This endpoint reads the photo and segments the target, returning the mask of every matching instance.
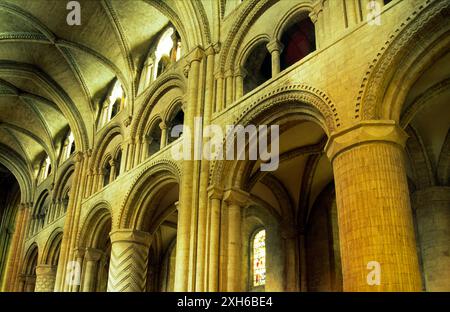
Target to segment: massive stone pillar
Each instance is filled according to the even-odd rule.
[[[242,278],[241,274],[242,260],[242,210],[248,199],[248,194],[242,191],[235,189],[230,189],[224,195],[224,199],[228,205],[228,254],[227,277],[227,291],[243,291],[242,286]]]
[[[103,254],[104,253],[100,250],[92,248],[87,248],[85,252],[84,263],[84,272],[82,290],[84,292],[92,292],[96,291],[96,284],[98,280],[98,272],[99,262]]]
[[[327,154],[332,162],[335,180],[340,242],[341,248],[344,291],[421,291],[421,283],[409,195],[404,162],[404,145],[407,135],[392,121],[366,121],[331,135],[326,148]]]
[[[417,226],[422,256],[423,268],[425,280],[425,286],[427,291],[448,291],[450,286],[450,187],[435,186],[420,190],[414,193]]]
[[[111,241],[111,256],[108,281],[108,292],[141,292],[145,291],[148,262],[148,255],[151,242],[151,236],[149,233],[136,230],[126,229],[112,231],[110,235]]]
[[[35,292],[52,292],[54,291],[56,276],[56,266],[48,265],[38,265],[36,268],[36,281]]]

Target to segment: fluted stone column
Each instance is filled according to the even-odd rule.
[[[151,235],[146,232],[136,230],[124,229],[114,231],[110,233],[111,243],[111,255],[108,282],[108,292],[141,292],[145,291],[148,262],[148,255],[151,242]]]
[[[242,209],[248,200],[248,194],[238,189],[233,189],[225,191],[224,198],[228,205],[228,251],[227,282],[227,291],[242,291],[242,282],[241,269],[242,257],[241,259],[242,251]]]
[[[404,146],[407,135],[392,121],[366,121],[331,135],[326,148],[327,154],[332,162],[335,180],[342,262],[344,291],[421,291],[421,283],[409,195],[404,160]],[[373,277],[380,276],[380,282],[377,286],[377,279]],[[380,269],[378,276],[377,263]]]
[[[36,281],[35,292],[53,292],[54,290],[55,283],[56,277],[56,266],[48,265],[40,265],[36,266]]]
[[[103,252],[100,250],[92,248],[87,248],[85,253],[84,262],[84,273],[82,289],[83,292],[92,292],[96,290],[96,285],[98,278],[98,271],[99,261],[103,255]]]
[[[422,256],[423,267],[425,279],[425,286],[427,291],[448,291],[450,287],[450,187],[436,186],[416,191],[413,196],[415,200],[416,218]]]
[[[272,67],[272,77],[275,77],[280,71],[280,55],[282,51],[283,47],[282,43],[276,40],[269,42],[266,47],[271,55]]]

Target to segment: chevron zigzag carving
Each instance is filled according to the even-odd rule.
[[[121,292],[135,292],[142,291],[145,289],[147,270],[147,263],[148,251],[144,247],[136,245],[132,245],[118,253],[113,245],[111,253],[111,258],[108,283],[108,291]]]

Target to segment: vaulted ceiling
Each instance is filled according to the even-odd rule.
[[[54,0],[0,0],[0,152],[8,150],[9,155],[20,155],[30,173],[35,174],[43,155],[47,154],[53,162],[57,161],[62,139],[70,128],[74,133],[76,146],[85,149],[91,146],[94,139],[96,115],[100,100],[104,97],[109,83],[116,77],[121,81],[128,98],[133,99],[136,95],[136,87],[140,70],[151,43],[157,33],[171,21],[183,37],[187,32],[181,27],[191,12],[205,10],[200,2],[194,2],[203,9],[195,10],[194,5],[172,0],[167,1],[153,0],[132,1],[114,0],[88,0],[78,1],[81,5],[81,25],[68,25],[67,16],[70,11],[66,7],[68,1]],[[192,40],[186,38],[185,50]]]

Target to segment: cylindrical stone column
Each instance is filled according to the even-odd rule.
[[[404,160],[404,145],[407,135],[392,121],[366,121],[331,135],[326,148],[327,154],[332,162],[335,181],[342,263],[344,291],[421,291],[421,283],[411,209]]]
[[[36,281],[35,292],[53,292],[54,290],[55,283],[56,277],[56,266],[48,265],[40,265],[36,266]]]
[[[438,186],[418,190],[414,193],[413,197],[415,201],[416,219],[421,251],[425,281],[425,287],[427,291],[449,291],[450,287],[450,187]]]
[[[216,78],[217,83],[216,94],[216,103],[215,112],[220,112],[223,108],[223,85],[224,81],[223,76],[222,74],[218,74]]]
[[[161,136],[160,149],[164,148],[166,146],[168,138],[167,137],[167,126],[165,122],[161,122],[159,125],[159,126],[161,130]]]
[[[111,243],[111,255],[108,282],[108,292],[141,292],[145,291],[148,262],[148,255],[151,242],[151,235],[146,232],[128,229],[121,229],[110,233]]]
[[[208,287],[208,291],[216,292],[219,291],[219,260],[220,240],[220,225],[221,203],[223,193],[221,189],[216,188],[212,187],[214,188],[209,188],[210,210],[210,229],[209,238],[210,242],[209,247],[209,258]]]
[[[233,91],[234,93],[233,86],[233,75],[232,70],[228,70],[225,74],[226,90],[226,96],[225,107],[228,107],[233,101]]]
[[[241,210],[245,205],[248,199],[248,194],[238,189],[230,189],[224,195],[224,199],[228,205],[228,251],[227,282],[227,291],[233,291],[235,292],[242,291],[242,280],[241,271],[242,257],[241,259],[242,251],[242,214]]]
[[[280,71],[280,55],[282,51],[283,47],[282,43],[276,40],[274,40],[267,44],[267,46],[266,46],[268,50],[271,55],[272,67],[272,77],[275,77]]]
[[[100,250],[92,248],[87,248],[85,253],[84,262],[84,273],[82,289],[83,292],[94,292],[96,289],[96,285],[98,278],[98,269],[99,261],[104,253]]]

